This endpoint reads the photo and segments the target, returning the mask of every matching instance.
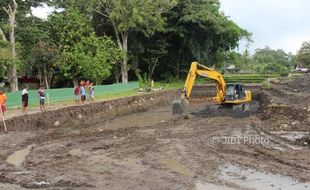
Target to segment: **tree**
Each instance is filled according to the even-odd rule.
[[[123,53],[123,58],[121,66],[122,80],[123,84],[128,82],[128,72],[130,68],[128,64],[128,39],[131,31],[140,31],[146,35],[146,36],[150,36],[154,34],[154,32],[162,30],[164,25],[164,19],[163,14],[172,8],[176,4],[176,0],[147,0],[143,1],[137,0],[100,0],[99,5],[100,9],[94,10],[99,14],[103,16],[109,21],[113,28],[114,34],[119,48]]]
[[[308,42],[303,42],[301,47],[299,51],[298,50],[297,59],[297,63],[302,65],[304,66],[308,66],[309,68],[310,64],[310,41],[306,41]]]
[[[112,65],[116,63],[121,57],[121,53],[116,47],[114,43],[110,38],[106,37],[97,37],[93,34],[88,37],[82,37],[81,41],[75,44],[72,49],[62,52],[60,59],[61,63],[68,62],[71,64],[61,64],[61,67],[68,76],[68,75],[74,66],[75,73],[71,73],[73,78],[85,78],[91,80],[95,80],[98,84],[105,79],[111,75]]]
[[[9,45],[11,52],[11,61],[12,59],[11,65],[9,71],[9,77],[10,87],[11,91],[17,91],[18,89],[17,66],[16,68],[16,58],[17,54],[16,53],[15,34],[15,19],[17,11],[18,3],[17,5],[16,0],[12,0],[13,6],[13,8],[9,3],[6,8],[3,5],[3,9],[7,14],[9,18]],[[4,36],[2,31],[1,29],[2,35],[3,36]]]
[[[48,42],[41,41],[37,43],[37,45],[31,50],[30,55],[31,55],[28,59],[28,64],[32,66],[34,71],[36,71],[39,77],[40,81],[41,84],[45,84],[45,86],[48,90],[51,87],[52,79],[55,72],[56,67],[55,63],[55,59],[57,51],[55,44],[52,44]],[[27,66],[29,70],[29,68],[31,67]]]
[[[11,57],[10,52],[8,46],[8,42],[3,39],[4,40],[0,40],[0,76],[1,80],[3,77],[1,76],[6,76],[7,74],[9,64],[8,66],[8,64],[10,61]]]
[[[141,71],[143,74],[145,82],[151,83],[150,82],[153,78],[153,76],[155,72],[156,67],[158,67],[160,63],[159,61],[160,59],[161,58],[167,54],[167,48],[168,44],[166,42],[165,38],[161,38],[160,35],[155,35],[151,37],[144,36],[142,33],[137,33],[133,35],[132,34],[131,46],[129,46],[130,51],[128,53],[130,57],[130,62],[132,69],[133,70],[134,70],[136,75],[141,75]],[[143,78],[142,76],[137,76],[139,79]]]
[[[112,65],[116,63],[121,57],[121,53],[115,46],[114,42],[109,38],[105,36],[103,37],[97,37],[92,28],[89,21],[89,17],[75,7],[69,5],[64,13],[56,14],[51,18],[54,22],[55,30],[60,32],[60,43],[58,60],[57,61],[62,73],[67,79],[74,80],[81,78],[85,78],[95,80],[99,83],[106,78],[111,75]]]
[[[212,65],[220,68],[225,61],[227,52],[228,52],[237,47],[240,39],[245,38],[250,38],[251,34],[247,31],[241,28],[227,17],[220,11],[220,2],[217,0],[179,0],[178,4],[166,14],[167,20],[167,28],[165,33],[160,35],[166,37],[168,45],[167,54],[160,61],[164,63],[159,66],[158,73],[168,73],[163,76],[174,76],[178,79],[181,74],[186,75],[190,63],[195,60],[210,66]]]
[[[292,68],[293,64],[293,60],[291,55],[286,53],[282,49],[274,50],[267,46],[268,47],[266,47],[262,49],[257,49],[252,57],[253,63],[256,67],[258,72],[271,73],[278,73],[287,72]]]

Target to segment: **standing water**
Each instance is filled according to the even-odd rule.
[[[252,169],[246,169],[233,165],[229,164],[225,164],[221,167],[221,171],[218,177],[224,184],[228,184],[233,187],[228,187],[225,185],[218,185],[207,183],[202,183],[200,182],[196,184],[196,190],[221,190],[228,189],[226,190],[237,189],[254,189],[261,190],[259,189],[270,190],[310,190],[310,183],[302,183],[290,177],[281,175],[276,175],[268,173],[262,172]]]
[[[33,146],[34,145],[31,145],[27,146],[27,148],[20,150],[19,150],[15,152],[6,159],[7,162],[15,166],[16,167],[21,167],[22,163],[24,162],[26,157],[30,152],[30,151]]]

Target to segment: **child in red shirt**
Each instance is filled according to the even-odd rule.
[[[80,102],[80,88],[78,84],[76,82],[74,90],[75,100],[76,104],[79,104]]]
[[[5,103],[6,105],[6,97],[5,93],[1,90],[0,91],[0,106],[1,112],[4,116],[4,112],[6,111]]]

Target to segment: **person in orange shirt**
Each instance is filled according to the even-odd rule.
[[[4,112],[6,111],[5,103],[6,105],[6,96],[4,92],[2,91],[4,90],[0,90],[0,108],[2,112],[1,112],[4,116]]]

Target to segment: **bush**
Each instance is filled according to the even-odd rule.
[[[288,77],[289,73],[288,71],[283,71],[285,72],[281,72],[280,75],[282,77]]]

